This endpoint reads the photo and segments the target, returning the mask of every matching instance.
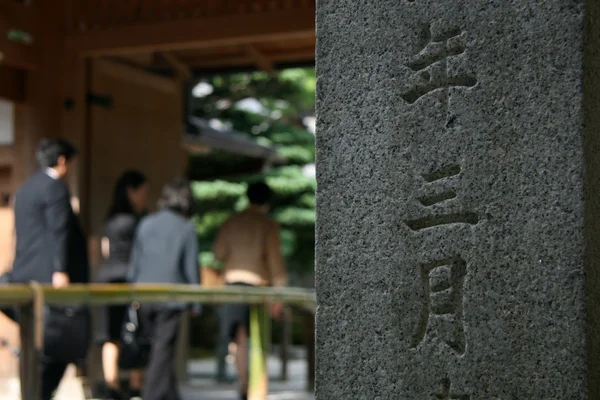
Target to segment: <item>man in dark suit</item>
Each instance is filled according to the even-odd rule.
[[[10,281],[14,283],[26,283],[34,281],[44,284],[51,284],[57,288],[65,287],[71,283],[88,283],[89,277],[86,240],[78,220],[71,207],[69,190],[65,179],[70,169],[70,163],[76,154],[76,149],[67,141],[56,139],[43,139],[39,145],[36,156],[40,170],[26,181],[17,191],[14,201],[16,241],[16,252]],[[42,400],[49,400],[59,384],[69,362],[76,360],[59,359],[42,356]],[[52,319],[54,314],[50,313],[46,319]],[[57,337],[62,335],[61,329],[58,329]],[[43,354],[48,354],[47,348]]]

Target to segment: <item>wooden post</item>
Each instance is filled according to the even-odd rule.
[[[20,338],[21,343],[20,360],[19,364],[20,374],[21,398],[24,400],[36,400],[40,398],[39,394],[35,396],[35,386],[34,382],[38,374],[34,367],[38,364],[36,358],[34,340],[34,320],[33,303],[21,306],[19,312]]]
[[[41,398],[42,394],[41,358],[44,350],[44,319],[45,299],[43,290],[41,285],[36,282],[32,282],[30,285],[33,291],[33,341],[34,339],[32,351],[33,355],[31,363],[32,378],[30,382],[31,386],[31,393],[34,399]]]
[[[271,354],[272,334],[272,327],[273,321],[269,312],[270,304],[266,304],[262,310],[262,315],[261,315],[264,328],[262,332],[263,333],[262,338],[263,350],[265,366],[265,373],[267,382],[269,378],[268,367],[267,365],[269,356]]]
[[[64,57],[61,94],[61,136],[72,143],[78,150],[78,155],[73,161],[69,178],[69,185],[72,197],[78,207],[79,218],[85,230],[89,233],[90,226],[89,221],[90,211],[89,213],[88,188],[89,182],[88,175],[89,169],[87,165],[89,158],[89,108],[86,101],[86,94],[90,85],[91,61],[69,52]],[[104,381],[102,365],[101,347],[93,341],[86,362],[78,370],[78,375],[82,377],[84,390],[89,393],[94,392],[97,385]],[[99,261],[99,252],[94,252],[94,242],[91,237],[89,241],[89,259],[92,266]],[[96,325],[98,321],[97,309],[92,308],[92,326]],[[94,276],[92,270],[91,272],[92,279]]]
[[[217,363],[216,380],[219,382],[227,382],[231,380],[227,373],[227,366],[226,359],[229,352],[229,346],[230,340],[229,333],[227,329],[227,318],[225,312],[224,306],[219,305],[215,308],[218,316],[218,326],[219,324],[216,358],[217,356]],[[203,280],[203,286],[204,284],[204,278]]]
[[[288,380],[288,372],[289,350],[291,342],[292,336],[292,312],[290,307],[284,307],[282,315],[282,328],[280,348],[280,355],[281,367],[280,378],[283,382]]]
[[[21,388],[21,398],[24,400],[37,400],[41,398],[42,393],[40,361],[43,350],[44,320],[44,294],[41,285],[37,283],[32,283],[31,288],[33,292],[33,302],[21,307],[20,312],[21,346],[20,372]]]
[[[190,312],[185,310],[182,314],[178,339],[176,353],[176,375],[179,383],[184,383],[188,381],[188,375],[187,364],[189,352],[190,333]]]
[[[266,321],[268,317],[265,306],[257,305],[252,305],[250,314],[249,367],[249,381],[248,400],[265,400],[268,393],[268,374],[266,362],[267,352],[266,353],[268,339],[269,335]]]
[[[15,166],[15,181],[19,184],[35,171],[34,153],[39,141],[43,137],[58,137],[61,133],[61,122],[62,88],[61,81],[64,56],[64,0],[40,0],[35,3],[35,16],[36,22],[39,27],[35,41],[41,52],[39,67],[34,71],[28,71],[26,82],[26,105],[17,108],[17,115],[15,123],[15,150],[18,161]]]
[[[86,95],[89,90],[91,78],[91,61],[80,57],[76,54],[68,54],[65,59],[63,82],[62,115],[62,137],[74,144],[78,151],[78,156],[73,160],[72,171],[69,177],[69,184],[72,196],[78,199],[80,219],[85,229],[89,232],[90,226],[89,193],[89,159],[90,109],[86,100]],[[97,261],[91,258],[92,262]]]

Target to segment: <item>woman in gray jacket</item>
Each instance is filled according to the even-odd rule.
[[[145,218],[140,222],[133,245],[129,281],[133,283],[186,284],[199,284],[198,245],[195,227],[190,218],[193,214],[193,200],[188,181],[182,180],[174,180],[164,185],[159,203],[159,211]],[[182,311],[186,305],[178,303],[145,304],[139,309],[144,327],[151,335],[151,349],[142,394],[143,400],[174,400],[180,398],[175,380],[174,361],[176,339]]]

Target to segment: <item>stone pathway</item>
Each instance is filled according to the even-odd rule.
[[[76,371],[74,366],[70,366],[66,373],[65,377],[63,379],[54,400],[84,400],[85,398],[83,388],[79,379],[75,376]],[[16,378],[9,379],[4,379],[0,380],[0,399],[5,400],[20,400],[20,381]]]
[[[188,368],[190,379],[180,388],[184,400],[238,400],[235,383],[216,383],[212,377],[215,371],[215,360],[206,359],[189,361]],[[288,370],[289,380],[285,382],[279,381],[280,363],[277,358],[271,357],[268,362],[268,368],[271,379],[268,400],[314,400],[314,395],[305,392],[306,382],[306,365],[304,360],[293,360],[288,363]],[[83,389],[80,380],[75,377],[75,370],[71,366],[62,382],[55,400],[85,400]],[[0,380],[0,400],[20,400],[19,391],[19,383],[17,379]]]
[[[210,360],[190,361],[189,368],[190,378],[187,384],[182,387],[182,393],[184,400],[237,400],[237,393],[235,383],[230,384],[216,383],[214,380],[209,378],[215,371],[214,361]],[[305,391],[306,383],[306,365],[304,360],[293,360],[288,363],[288,373],[289,379],[285,382],[278,380],[280,372],[280,361],[276,358],[270,358],[268,362],[268,368],[271,379],[268,400],[314,400],[314,396]]]

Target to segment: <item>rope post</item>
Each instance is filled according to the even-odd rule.
[[[263,323],[262,335],[263,351],[265,362],[265,369],[269,354],[271,354],[272,332],[272,321],[271,316],[269,311],[270,303],[267,303],[262,309],[262,315],[261,315]],[[266,375],[268,380],[268,369],[266,369]]]
[[[281,324],[282,328],[280,348],[281,372],[280,371],[281,376],[280,377],[281,381],[288,381],[288,370],[289,352],[292,340],[292,312],[291,308],[286,306],[283,310],[282,315],[282,320]]]
[[[34,341],[34,331],[33,327],[34,323],[33,303],[23,305],[19,309],[20,348],[19,368],[21,392],[21,398],[24,400],[34,400],[34,396],[32,392],[32,383],[31,383],[34,373],[32,370],[33,360],[33,356],[35,352]]]
[[[22,306],[20,312],[21,351],[20,366],[21,390],[21,396],[23,400],[37,400],[41,398],[41,379],[40,360],[43,349],[44,309],[45,302],[43,289],[39,283],[33,282],[30,285],[33,295],[33,302]]]
[[[268,343],[268,335],[267,323],[268,315],[265,305],[252,305],[250,315],[250,338],[249,343],[250,347],[249,358],[249,381],[248,400],[265,400],[268,392],[268,375],[266,367],[266,351]]]
[[[219,327],[218,341],[216,354],[217,358],[217,365],[216,380],[219,382],[228,382],[232,379],[228,376],[226,358],[229,352],[229,345],[230,339],[227,328],[227,318],[223,305],[216,306],[216,311],[218,315]]]
[[[176,358],[175,362],[176,368],[176,374],[178,382],[184,383],[188,382],[189,379],[187,367],[187,363],[189,358],[190,343],[190,320],[191,316],[189,311],[185,310],[182,314],[176,348]]]

